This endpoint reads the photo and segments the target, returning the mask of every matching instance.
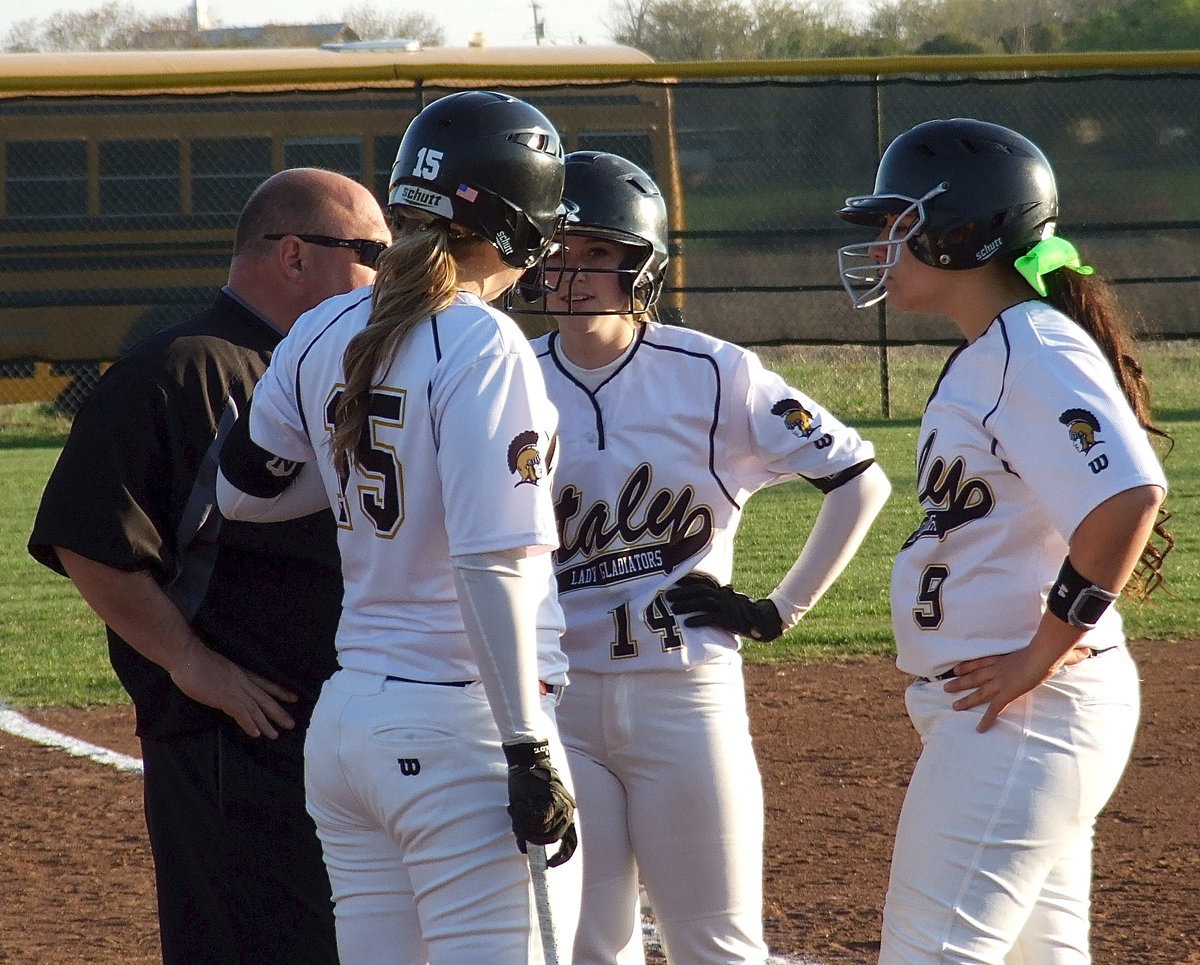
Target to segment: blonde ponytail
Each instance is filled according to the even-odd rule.
[[[454,299],[457,286],[457,267],[451,252],[451,225],[444,221],[423,222],[410,219],[401,224],[396,241],[380,256],[372,297],[372,310],[367,326],[348,343],[343,360],[346,385],[335,411],[335,425],[331,445],[335,466],[361,465],[361,455],[368,435],[369,394],[390,367],[408,333],[423,320],[445,309]]]

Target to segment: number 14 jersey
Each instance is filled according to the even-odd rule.
[[[568,626],[562,642],[573,668],[601,672],[677,669],[709,661],[738,648],[735,635],[714,627],[686,628],[670,614],[661,592],[694,570],[728,584],[732,571],[735,533],[746,499],[762,487],[803,477],[818,483],[874,456],[871,444],[761,364],[754,352],[688,329],[648,322],[639,328],[633,347],[614,372],[592,391],[572,376],[556,332],[534,342],[552,403],[559,409],[559,451],[553,489],[560,544],[554,558],[559,595]]]

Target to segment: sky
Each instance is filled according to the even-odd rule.
[[[447,46],[465,46],[474,32],[482,32],[491,46],[532,44],[534,40],[534,13],[532,0],[440,0],[435,5],[422,0],[236,0],[201,0],[201,9],[206,11],[211,26],[246,26],[267,23],[338,22],[344,10],[365,3],[379,10],[414,10],[428,13],[443,25]],[[567,44],[582,42],[593,44],[611,42],[610,26],[616,0],[535,0],[545,27],[545,42]],[[45,0],[35,5],[26,0],[0,0],[0,40],[15,21],[32,18],[42,19],[54,12],[90,10],[102,6],[106,0]],[[150,14],[176,14],[188,6],[188,0],[119,0]],[[865,0],[841,0],[840,7],[865,6]]]
[[[338,22],[344,10],[366,3],[379,11],[421,11],[442,23],[447,46],[465,46],[473,33],[483,31],[490,46],[533,44],[534,40],[534,14],[530,0],[442,0],[434,5],[423,0],[229,0],[201,0],[202,17],[206,9],[210,26],[246,26],[267,23]],[[612,42],[609,27],[612,0],[537,0],[539,15],[545,25],[545,42],[578,43],[580,38],[591,44]],[[6,34],[14,22],[30,18],[43,19],[52,12],[90,10],[102,6],[106,0],[44,0],[35,7],[26,0],[0,0],[0,39]],[[176,14],[188,6],[188,0],[119,0],[150,14]]]

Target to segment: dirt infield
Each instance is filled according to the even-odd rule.
[[[796,961],[865,965],[874,961],[892,830],[917,745],[900,701],[905,678],[884,658],[859,663],[747,668],[749,699],[767,799],[766,884],[768,937],[775,954]],[[0,962],[13,965],[148,965],[158,961],[150,860],[140,808],[140,778],[0,733],[0,895]],[[1143,724],[1126,779],[1099,821],[1094,894],[1094,961],[1114,965],[1200,965],[1200,641],[1133,645],[1144,681]],[[58,710],[29,714],[38,722],[120,752],[139,755],[128,709]]]

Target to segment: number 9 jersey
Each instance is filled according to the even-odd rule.
[[[923,415],[917,450],[918,497],[926,516],[897,555],[892,574],[892,615],[900,670],[922,677],[934,678],[963,660],[1019,650],[1031,640],[1042,616],[1044,599],[1064,560],[1070,535],[1089,512],[1114,494],[1145,484],[1167,487],[1165,477],[1146,435],[1122,393],[1105,357],[1077,324],[1046,304],[1032,299],[1005,310],[979,338],[955,352],[948,361]],[[1098,650],[1123,643],[1122,622],[1112,606],[1083,642]]]

